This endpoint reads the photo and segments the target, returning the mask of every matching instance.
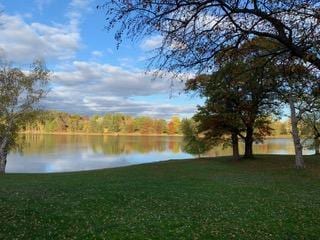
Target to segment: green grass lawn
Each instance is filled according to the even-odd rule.
[[[260,155],[253,160],[234,162],[228,157],[196,160],[181,160],[86,172],[54,174],[9,174],[0,177],[0,239],[162,239],[320,239],[320,157],[306,157],[307,170],[297,171],[293,168],[293,156]]]

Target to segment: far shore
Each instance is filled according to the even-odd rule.
[[[283,139],[281,138],[285,139],[292,138],[292,136],[290,135],[272,135],[270,136],[266,136],[265,139]]]
[[[136,133],[95,133],[77,132],[47,132],[29,131],[23,131],[25,132],[20,132],[20,134],[37,134],[42,135],[40,134],[51,135],[80,135],[104,136],[149,136],[168,137],[183,137],[183,135],[181,134],[162,134],[152,133],[148,134]]]
[[[37,134],[42,135],[40,134],[49,135],[78,135],[101,136],[145,136],[164,137],[183,137],[183,134],[163,134],[151,133],[147,134],[139,133],[97,133],[77,132],[48,132],[28,131],[22,131],[24,132],[20,132],[20,134]],[[291,138],[291,135],[276,135],[272,136],[266,136],[265,139],[286,139]]]

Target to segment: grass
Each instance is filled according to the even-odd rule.
[[[0,239],[203,239],[320,239],[320,160],[313,156],[306,157],[307,169],[300,171],[293,169],[293,156],[260,155],[253,160],[246,160],[242,162],[232,162],[229,157],[209,159],[172,161],[118,168],[84,172],[55,174],[9,174],[0,177]]]

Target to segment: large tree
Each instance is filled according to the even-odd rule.
[[[245,143],[245,151],[244,156],[248,158],[253,157],[252,145],[254,141],[262,140],[264,136],[270,134],[269,119],[270,114],[276,112],[275,106],[277,102],[273,97],[273,92],[276,87],[276,83],[270,75],[259,66],[266,63],[258,61],[259,59],[251,60],[251,58],[246,59],[241,57],[249,55],[241,55],[240,59],[236,54],[232,54],[229,61],[224,60],[219,70],[210,76],[206,75],[197,77],[187,82],[187,90],[198,91],[202,97],[206,98],[205,105],[199,108],[195,118],[202,123],[200,129],[204,131],[208,135],[223,137],[225,133],[229,133],[231,137],[234,153],[234,157],[237,158],[237,153],[238,137],[242,138]]]
[[[11,149],[17,146],[17,135],[20,128],[24,126],[26,122],[35,116],[39,101],[46,93],[46,86],[49,79],[49,73],[42,62],[36,61],[31,67],[30,71],[24,71],[18,68],[12,67],[5,63],[1,65],[0,72],[0,152],[0,174],[6,173],[5,171],[7,160],[7,155]]]
[[[198,77],[187,82],[187,90],[195,90],[199,92],[201,96],[206,98],[205,106],[199,109],[198,115],[203,122],[205,118],[211,118],[210,122],[216,127],[218,121],[224,129],[228,130],[231,136],[239,136],[245,141],[245,157],[253,157],[252,146],[254,141],[262,140],[265,135],[270,133],[269,122],[269,116],[273,113],[278,113],[276,107],[278,102],[274,95],[274,91],[278,88],[278,83],[275,79],[277,72],[272,58],[267,54],[270,45],[273,46],[273,42],[268,41],[264,38],[257,38],[244,44],[237,50],[222,51],[216,58],[218,70],[214,72],[211,76],[206,75]],[[233,141],[237,142],[237,138],[233,137]],[[260,56],[265,53],[265,57]]]
[[[207,99],[207,100],[204,106],[198,106],[198,111],[193,117],[197,123],[198,127],[197,128],[198,134],[204,135],[203,143],[210,143],[210,145],[223,145],[223,146],[231,144],[232,148],[232,155],[234,160],[240,160],[239,145],[239,138],[245,130],[245,128],[238,115],[234,108],[235,106],[229,102],[230,99],[222,97],[215,102],[209,101],[213,99]],[[199,85],[195,88],[191,88],[194,90],[199,87]],[[199,76],[198,78],[196,81],[199,81]]]
[[[280,48],[275,49],[271,52],[274,56],[288,53],[313,65],[320,69],[320,5],[318,0],[225,0],[139,0],[105,0],[98,8],[105,9],[106,15],[107,29],[117,28],[115,38],[120,43],[124,35],[134,39],[159,35],[162,41],[160,46],[156,51],[153,63],[158,67],[174,71],[185,70],[196,70],[200,72],[207,70],[215,66],[215,56],[221,51],[227,48],[232,49],[237,48],[244,42],[255,37],[263,37],[278,41]]]

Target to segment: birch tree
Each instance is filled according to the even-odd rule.
[[[44,97],[46,92],[46,88],[49,78],[49,72],[41,61],[35,61],[32,65],[29,71],[24,71],[18,68],[13,67],[6,63],[2,63],[0,69],[0,149],[0,174],[4,174],[7,162],[7,155],[13,148],[17,146],[17,136],[20,129],[26,122],[35,117],[40,99]]]
[[[303,118],[303,115],[314,110],[316,101],[318,97],[315,93],[315,91],[319,86],[319,80],[313,72],[304,63],[297,59],[288,57],[287,59],[281,59],[282,63],[277,65],[279,73],[278,81],[280,82],[279,87],[277,91],[282,102],[283,102],[289,106],[291,125],[291,133],[294,145],[295,153],[295,164],[296,168],[305,168],[305,164],[303,158],[303,149],[299,127]]]

